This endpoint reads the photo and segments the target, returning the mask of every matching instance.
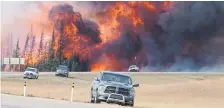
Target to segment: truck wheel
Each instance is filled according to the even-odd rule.
[[[134,107],[134,100],[133,103],[132,103],[128,106]]]
[[[91,103],[94,103],[95,101],[92,93],[92,89],[91,91]]]
[[[99,101],[97,96],[95,96],[94,99],[94,103],[100,103],[100,101]]]
[[[96,96],[94,98],[94,103],[100,103],[100,99],[99,101],[98,96],[96,93]]]

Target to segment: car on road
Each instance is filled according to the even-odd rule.
[[[69,75],[69,70],[67,66],[63,65],[59,65],[56,69],[55,77],[56,76],[63,76],[68,77]]]
[[[139,87],[139,84],[133,84],[132,79],[129,75],[122,74],[117,72],[109,72],[105,71],[107,72],[100,72],[100,73],[96,78],[95,76],[93,83],[92,81],[90,97],[91,97],[91,103],[101,103],[99,102],[115,103],[123,105],[134,106],[135,91],[134,87]]]
[[[139,72],[139,67],[136,65],[131,65],[128,70],[130,72]]]
[[[39,75],[39,72],[37,68],[33,68],[29,67],[25,70],[24,74],[24,78],[34,79],[38,79]]]

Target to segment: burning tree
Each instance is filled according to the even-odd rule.
[[[19,38],[17,41],[16,47],[13,52],[13,57],[15,58],[19,58],[20,57],[20,53],[19,42]],[[13,65],[14,67],[13,66],[14,70],[18,71],[19,70],[18,67],[19,69],[18,65]]]
[[[43,44],[44,39],[43,41],[44,34],[42,30],[39,46],[38,53],[39,61],[40,59],[42,62],[43,59],[44,54],[43,56],[44,51],[43,53],[44,47],[44,42]]]
[[[31,39],[32,37],[30,49],[29,56],[31,60],[30,65],[34,67],[36,62],[36,60],[35,62],[36,58],[34,54],[35,48],[34,49],[36,42],[35,44],[36,39],[35,35],[32,35]]]

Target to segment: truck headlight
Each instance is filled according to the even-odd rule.
[[[98,89],[98,91],[102,91],[106,88],[105,87],[104,85],[100,85]]]
[[[130,89],[130,91],[129,91],[131,96],[134,96],[135,92],[134,89]]]

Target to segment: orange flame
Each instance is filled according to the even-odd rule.
[[[45,23],[44,27],[45,25],[44,31],[50,33],[52,33],[53,25],[55,24],[56,20],[63,20],[64,22],[64,27],[63,34],[66,38],[66,48],[64,48],[63,52],[63,56],[64,56],[69,59],[70,59],[73,54],[78,54],[83,58],[81,59],[85,59],[94,48],[101,49],[104,44],[112,41],[116,39],[118,39],[121,34],[122,29],[126,26],[126,22],[128,23],[127,25],[131,27],[134,30],[139,28],[140,27],[145,26],[143,20],[138,11],[140,11],[135,7],[139,7],[143,6],[147,9],[151,11],[155,11],[158,9],[150,2],[131,1],[129,2],[117,2],[107,10],[105,12],[97,13],[100,15],[96,15],[96,22],[99,26],[100,32],[100,36],[102,40],[102,43],[92,47],[87,47],[89,46],[82,44],[84,43],[88,43],[88,40],[78,33],[78,29],[75,25],[74,22],[78,20],[79,20],[78,17],[77,13],[63,13],[57,12],[53,13],[54,19],[49,22],[51,23],[49,23],[45,20],[48,18],[48,14],[51,7],[57,3],[49,3],[49,6],[39,5],[43,12],[43,19],[39,17],[37,17],[27,22],[31,22],[34,24],[40,22],[42,23],[38,25],[38,29],[40,32],[43,28],[39,27],[43,23]],[[91,67],[91,71],[97,71],[114,69],[117,70],[122,69],[121,65],[119,64],[117,59],[115,57],[111,56],[105,55],[103,60],[98,61],[94,64]],[[55,57],[56,55],[57,50],[58,52],[59,44],[60,34],[58,30],[55,33],[55,48],[54,46],[55,53]],[[32,58],[34,63],[39,63],[37,62],[41,61],[36,58],[32,57],[27,57],[29,58],[28,63],[31,64],[32,62],[31,60]],[[163,8],[167,8],[170,4],[170,3],[170,1],[163,2]]]
[[[97,62],[97,63],[92,65],[91,67],[91,71],[93,72],[108,71],[117,70],[121,70],[122,68],[120,64],[119,64],[115,58],[116,57],[110,56],[108,56],[104,55],[104,57],[99,61],[101,62]]]

